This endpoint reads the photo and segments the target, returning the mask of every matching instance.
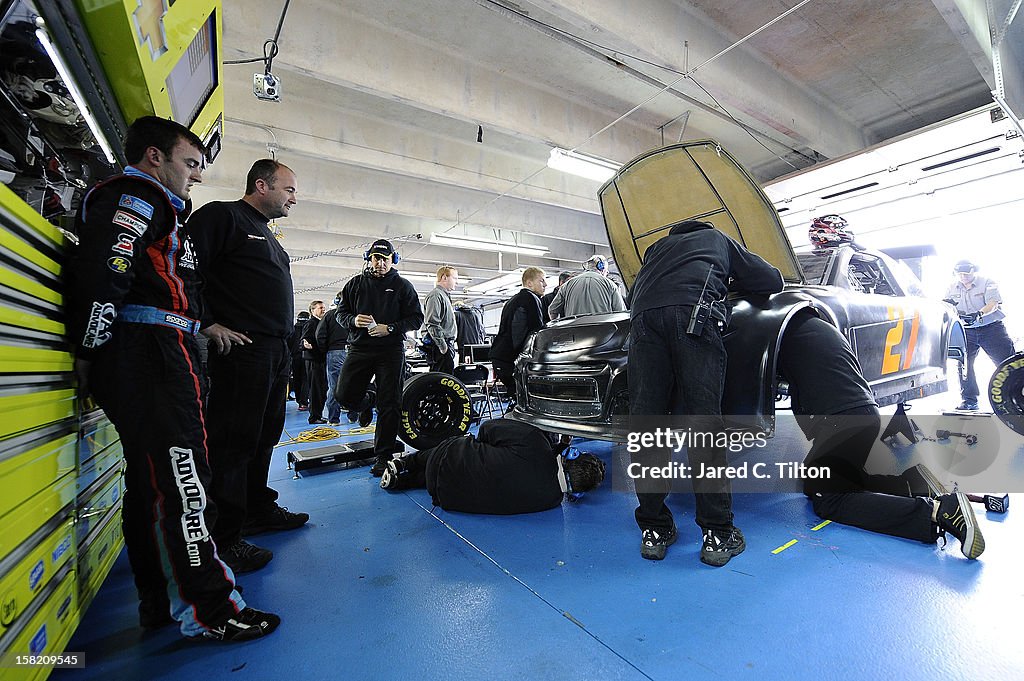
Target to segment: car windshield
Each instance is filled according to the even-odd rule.
[[[805,283],[812,285],[817,285],[822,284],[826,269],[829,262],[831,253],[828,251],[811,251],[797,254],[797,258],[804,275]]]

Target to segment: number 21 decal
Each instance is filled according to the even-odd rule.
[[[919,311],[914,310],[912,318],[907,318],[902,308],[896,307],[889,307],[887,317],[896,323],[887,331],[881,371],[882,375],[894,373],[901,369],[905,370],[910,367],[916,346],[920,322],[920,315]],[[910,325],[909,335],[904,345],[905,327],[908,321]]]

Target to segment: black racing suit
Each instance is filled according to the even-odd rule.
[[[375,277],[369,269],[349,280],[344,287],[336,314],[338,323],[348,331],[349,352],[336,385],[335,399],[345,411],[362,411],[373,404],[367,389],[376,374],[376,405],[378,412],[373,451],[381,463],[390,459],[392,454],[403,449],[397,442],[400,423],[401,395],[405,361],[403,340],[406,332],[418,329],[422,324],[424,317],[415,288],[392,268],[382,277]],[[357,328],[354,323],[357,314],[372,315],[376,323],[393,327],[387,336],[371,337],[366,328]]]
[[[179,232],[178,215],[185,204],[152,178],[130,167],[124,174],[96,185],[84,198],[78,223],[79,246],[73,252],[66,270],[70,337],[77,346],[77,358],[90,360],[88,387],[119,433],[126,464],[122,519],[124,537],[136,583],[142,598],[167,598],[184,635],[193,636],[220,625],[246,606],[234,587],[233,573],[217,556],[210,530],[217,516],[214,504],[206,497],[211,477],[207,457],[198,350],[194,335],[198,329],[196,258],[191,243]]]

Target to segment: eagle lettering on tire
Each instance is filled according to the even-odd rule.
[[[402,396],[400,437],[405,443],[418,450],[431,448],[451,437],[461,436],[468,432],[472,415],[471,400],[468,390],[462,382],[448,374],[436,372],[415,375],[405,383]]]

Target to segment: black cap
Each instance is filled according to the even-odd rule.
[[[961,273],[970,273],[976,271],[978,268],[972,261],[964,259],[957,262],[954,267],[954,272]]]
[[[394,248],[388,240],[384,239],[377,239],[367,251],[367,259],[373,255],[391,256],[395,253]]]

